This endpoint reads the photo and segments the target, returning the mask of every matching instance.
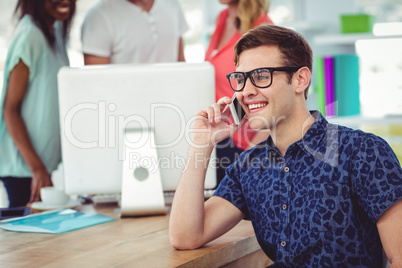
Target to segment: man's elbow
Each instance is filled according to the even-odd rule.
[[[199,240],[195,237],[190,237],[178,234],[173,234],[171,231],[169,234],[170,243],[173,248],[180,250],[189,250],[196,249],[202,246],[203,246],[203,244],[199,242]]]

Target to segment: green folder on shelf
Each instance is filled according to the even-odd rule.
[[[316,60],[316,66],[317,70],[316,77],[316,84],[315,89],[317,94],[318,108],[321,113],[325,116],[325,99],[326,101],[325,92],[325,87],[324,72],[324,68],[323,57],[317,57]]]
[[[101,214],[95,213],[84,213],[71,209],[63,209],[59,210],[53,210],[35,214],[33,214],[23,217],[4,220],[0,221],[0,228],[9,231],[43,233],[59,234],[107,222],[114,221],[115,218]]]

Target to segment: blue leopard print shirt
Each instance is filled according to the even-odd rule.
[[[372,134],[328,123],[319,112],[314,111],[315,122],[301,140],[289,146],[285,155],[281,156],[270,138],[256,147],[241,154],[238,160],[226,170],[226,175],[213,195],[226,199],[244,213],[246,219],[251,220],[259,243],[264,252],[275,262],[274,267],[382,267],[382,246],[376,226],[376,221],[385,210],[402,198],[402,171],[398,160],[386,141]]]

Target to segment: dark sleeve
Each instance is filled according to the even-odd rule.
[[[238,208],[245,215],[245,219],[249,220],[249,212],[246,203],[245,198],[243,194],[241,185],[239,181],[241,175],[240,162],[236,160],[236,162],[229,166],[226,170],[226,175],[220,183],[214,194],[214,195],[222,198],[228,201]]]
[[[398,201],[402,199],[402,172],[400,164],[394,152],[385,140],[372,134],[366,134],[360,141],[360,147],[352,161],[352,182],[354,191],[357,196],[359,204],[366,212],[372,221],[376,222],[381,215],[390,207]]]

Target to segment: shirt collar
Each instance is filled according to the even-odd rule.
[[[319,111],[311,110],[310,113],[315,119],[315,121],[310,127],[303,137],[303,138],[296,142],[295,144],[299,146],[301,149],[307,153],[311,153],[309,148],[315,148],[317,151],[317,145],[319,145],[321,140],[324,138],[327,130],[328,122],[322,115]],[[277,151],[276,146],[273,141],[271,135],[270,135],[266,141],[266,146],[268,151],[273,150]]]
[[[308,130],[303,137],[303,138],[296,142],[296,143],[301,149],[307,153],[311,153],[311,148],[314,148],[314,152],[318,149],[321,153],[325,153],[325,148],[320,148],[321,141],[326,135],[328,125],[328,121],[324,118],[320,112],[315,110],[310,111],[310,113],[315,119],[315,121]]]

